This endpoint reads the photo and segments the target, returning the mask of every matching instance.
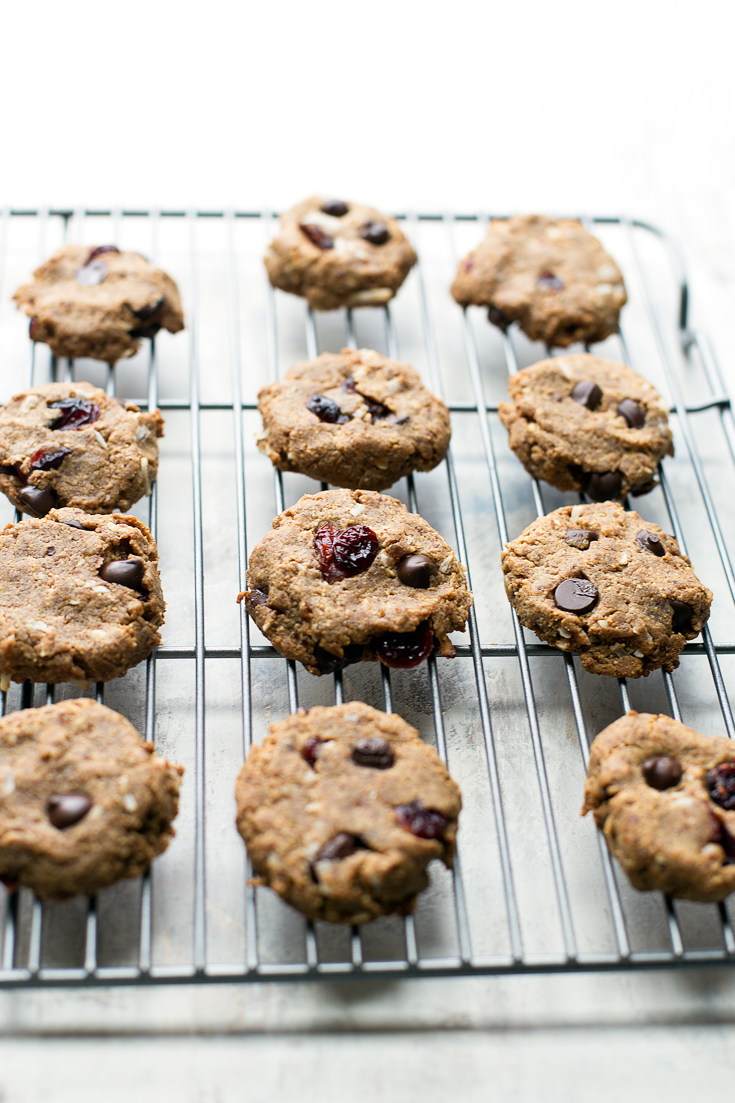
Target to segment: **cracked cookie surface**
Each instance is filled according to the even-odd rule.
[[[386,304],[395,294],[418,258],[396,221],[366,205],[314,196],[289,209],[280,216],[280,230],[267,249],[264,260],[271,284],[280,289],[306,298],[310,307],[316,310],[330,310],[342,307],[374,306]]]
[[[455,653],[447,633],[464,630],[472,598],[465,583],[465,572],[447,543],[420,515],[410,513],[399,500],[370,491],[338,489],[302,497],[296,505],[280,514],[250,556],[247,577],[249,590],[240,596],[257,626],[283,656],[300,661],[313,674],[327,673],[353,662],[379,660],[390,666],[411,667],[424,660],[436,647],[443,656]]]
[[[678,656],[686,641],[695,638],[708,619],[712,595],[695,577],[689,558],[681,554],[676,540],[654,524],[643,520],[636,511],[625,511],[619,503],[607,502],[598,504],[563,507],[533,522],[519,537],[506,545],[501,557],[506,593],[523,626],[535,632],[543,641],[562,650],[578,654],[586,671],[620,677],[639,677],[661,667],[670,672],[678,666]]]
[[[68,245],[60,249],[34,272],[34,281],[19,288],[13,297],[18,306],[31,318],[30,335],[32,340],[47,343],[56,356],[72,358],[89,357],[111,363],[136,354],[142,338],[154,336],[162,327],[175,334],[184,328],[184,319],[176,283],[163,271],[153,266],[137,252],[121,252],[114,246],[90,246]]]
[[[91,515],[69,508],[51,511],[46,517],[7,525],[0,533],[0,675],[4,681],[64,682],[106,681],[124,675],[129,668],[144,660],[160,642],[159,626],[163,623],[164,605],[159,575],[157,547],[147,527],[135,517],[118,515]]]
[[[461,794],[435,750],[422,742],[416,730],[395,714],[386,714],[357,701],[339,706],[305,709],[272,726],[262,746],[253,747],[236,783],[237,827],[247,846],[258,883],[268,886],[309,918],[359,924],[387,914],[408,915],[415,903],[416,895],[428,886],[427,864],[434,858],[452,866]]]
[[[563,348],[575,342],[595,342],[617,332],[619,313],[627,298],[620,270],[598,240],[584,230],[578,221],[553,219],[540,215],[524,215],[504,220],[491,221],[485,240],[461,261],[451,291],[456,301],[464,306],[472,304],[488,307],[489,320],[504,329],[515,321],[530,338]]]
[[[86,698],[14,712],[0,719],[0,875],[7,884],[26,886],[43,899],[66,899],[79,893],[90,895],[122,878],[135,877],[146,871],[152,859],[166,849],[174,832],[171,824],[177,813],[181,768],[159,758],[127,720],[110,709]]]
[[[428,471],[445,457],[451,433],[449,413],[444,403],[423,387],[419,375],[409,365],[388,359],[373,350],[344,350],[339,354],[326,353],[315,359],[291,366],[284,381],[267,385],[258,395],[263,427],[257,445],[280,470],[298,472],[340,487],[383,490],[415,470]]]

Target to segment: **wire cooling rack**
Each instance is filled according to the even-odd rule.
[[[590,740],[628,707],[668,713],[710,733],[735,734],[726,685],[733,679],[735,577],[730,557],[735,521],[730,502],[735,435],[731,406],[707,337],[688,327],[686,275],[672,243],[654,226],[626,218],[583,218],[623,268],[630,297],[620,334],[595,347],[603,356],[624,360],[651,379],[670,402],[677,456],[664,464],[658,489],[633,505],[673,533],[716,598],[702,641],[686,645],[678,671],[632,682],[588,675],[573,657],[539,643],[521,628],[503,593],[499,550],[536,516],[578,499],[532,481],[511,453],[496,414],[508,374],[549,354],[514,329],[501,334],[477,310],[461,311],[448,294],[458,259],[485,234],[486,215],[403,215],[403,224],[421,260],[389,307],[314,316],[301,300],[271,291],[260,257],[277,224],[271,212],[5,210],[0,213],[0,357],[3,401],[25,386],[55,379],[86,379],[167,417],[157,486],[136,511],[157,536],[168,612],[162,647],[126,678],[89,691],[128,717],[167,757],[186,765],[177,838],[145,878],[118,884],[89,900],[42,904],[24,889],[2,902],[0,984],[8,986],[457,975],[664,967],[735,960],[731,906],[699,905],[632,891],[590,820],[578,817]],[[276,655],[234,600],[245,584],[247,550],[263,536],[275,514],[318,485],[303,477],[275,473],[256,447],[258,389],[295,361],[345,347],[369,346],[412,363],[452,410],[453,450],[439,470],[407,479],[390,491],[440,529],[467,567],[475,598],[467,637],[455,637],[457,657],[403,672],[365,663],[319,680]],[[355,698],[404,715],[437,749],[464,791],[458,857],[453,873],[437,868],[413,915],[353,929],[307,922],[267,890],[249,886],[245,852],[234,826],[234,781],[250,743],[263,738],[269,723],[301,705],[327,704]],[[57,361],[45,346],[34,346],[8,297],[40,261],[65,242],[111,243],[142,252],[176,278],[184,298],[188,329],[176,337],[162,333],[135,357],[114,367],[91,361]],[[25,685],[0,696],[2,712],[79,695],[78,687]],[[15,519],[8,503],[0,505],[0,522]]]

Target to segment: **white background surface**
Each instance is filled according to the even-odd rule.
[[[726,375],[732,382],[735,347],[732,322],[735,285],[735,143],[733,131],[732,7],[723,1],[621,0],[614,4],[552,0],[345,3],[111,2],[43,2],[7,7],[0,24],[0,205],[281,208],[319,189],[392,209],[631,213],[660,223],[679,240],[690,268],[695,319],[710,331]],[[336,1098],[423,1100],[465,1100],[690,1099],[704,1082],[712,1094],[724,1094],[735,1051],[735,976],[719,971],[672,976],[528,978],[379,986],[226,988],[200,991],[0,995],[0,1081],[7,1103],[91,1098],[176,1100],[184,1103]],[[242,1038],[181,1038],[188,1031],[247,1034]],[[39,1034],[82,1031],[82,1039],[42,1041]],[[135,1037],[135,1031],[170,1033],[168,1040]]]

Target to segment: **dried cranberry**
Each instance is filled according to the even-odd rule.
[[[306,402],[306,408],[323,422],[334,424],[342,424],[352,419],[349,415],[342,412],[336,402],[326,396],[317,393],[309,397]]]
[[[488,307],[488,321],[504,331],[509,327],[510,321],[498,307],[492,304]]]
[[[302,748],[301,753],[303,757],[309,764],[313,766],[319,753],[319,749],[324,741],[319,736],[312,736],[307,740]]]
[[[18,887],[18,881],[7,875],[0,875],[0,881],[5,886],[8,893],[12,893],[16,891]]]
[[[712,841],[718,843],[723,849],[725,853],[725,858],[724,865],[730,865],[735,864],[735,838],[730,834],[725,826],[710,809],[710,814],[712,822],[713,834]]]
[[[29,336],[32,341],[36,341],[36,337],[39,327],[39,322],[38,318],[33,317],[30,321],[29,328]]]
[[[160,323],[154,321],[146,325],[136,327],[128,331],[129,336],[135,339],[140,339],[147,338],[151,339],[155,337],[161,328]]]
[[[89,425],[98,420],[101,413],[99,406],[90,401],[77,398],[56,400],[48,405],[52,408],[62,410],[61,416],[52,423],[50,428],[54,430],[71,429],[80,429]]]
[[[319,564],[323,579],[331,583],[346,577],[353,577],[368,570],[377,555],[379,548],[377,536],[370,528],[358,525],[341,531],[331,524],[324,524],[315,535],[315,545],[319,559]]]
[[[715,803],[727,810],[735,810],[735,763],[724,763],[708,771],[707,777],[707,785],[710,796]]]
[[[365,395],[358,391],[353,377],[349,376],[343,383],[343,388],[350,393],[356,393],[362,398],[371,415],[373,424],[378,420],[388,418],[391,414],[391,410],[383,404]]]
[[[396,668],[411,668],[417,666],[428,657],[434,647],[434,639],[429,622],[424,620],[414,632],[400,633],[388,633],[377,641],[375,645],[378,656],[386,665]]]
[[[542,289],[555,290],[562,290],[564,287],[564,283],[552,272],[548,270],[543,270],[536,279],[536,285]]]
[[[315,224],[300,224],[300,229],[305,235],[314,245],[323,250],[328,250],[334,248],[334,240],[332,236],[325,232],[322,228]]]
[[[437,810],[424,808],[420,801],[416,800],[408,804],[395,807],[396,817],[400,825],[408,830],[417,837],[425,839],[435,839],[446,827],[448,822],[447,817]]]
[[[121,253],[117,246],[113,245],[104,245],[93,248],[87,259],[87,266],[98,256],[105,253]]]
[[[31,470],[40,470],[47,471],[53,469],[58,469],[66,456],[72,453],[72,449],[66,447],[64,445],[38,449],[33,455],[30,462]]]

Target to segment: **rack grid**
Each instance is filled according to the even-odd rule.
[[[34,986],[457,975],[650,968],[735,961],[735,939],[729,905],[689,905],[630,890],[591,823],[576,820],[591,737],[629,707],[661,711],[705,729],[735,735],[727,689],[735,646],[725,638],[735,602],[735,577],[729,551],[735,534],[720,473],[735,464],[735,427],[731,404],[707,336],[689,327],[687,274],[672,241],[654,225],[621,217],[584,217],[622,266],[630,294],[619,334],[594,350],[629,363],[651,378],[670,400],[677,458],[661,467],[659,489],[633,505],[672,531],[718,600],[702,639],[685,646],[679,670],[635,683],[587,675],[572,656],[533,641],[503,598],[499,549],[534,517],[575,499],[532,481],[510,453],[496,415],[506,375],[555,351],[532,345],[517,330],[495,331],[476,310],[460,311],[447,292],[460,254],[483,236],[487,215],[399,215],[421,258],[401,292],[389,306],[315,316],[300,300],[272,292],[259,260],[275,226],[274,213],[233,211],[7,210],[0,212],[0,350],[4,399],[19,389],[51,379],[88,379],[168,418],[159,476],[140,514],[159,540],[164,589],[174,624],[143,668],[91,692],[132,719],[161,752],[186,764],[179,838],[146,877],[67,904],[42,904],[24,889],[3,901],[0,985]],[[399,673],[371,663],[315,680],[267,646],[233,598],[244,586],[248,552],[276,513],[318,485],[299,476],[281,476],[250,442],[258,421],[256,391],[290,362],[361,343],[412,362],[452,411],[453,447],[441,468],[389,490],[432,521],[467,567],[477,602],[469,617],[469,643],[456,642],[457,657]],[[248,884],[245,853],[234,827],[233,785],[241,759],[274,719],[304,702],[326,704],[356,698],[402,713],[434,744],[465,792],[457,861],[451,874],[438,870],[413,915],[349,929],[304,921],[267,891]],[[105,241],[141,250],[172,273],[183,291],[187,336],[161,335],[131,360],[114,366],[56,360],[44,346],[29,345],[22,319],[8,306],[8,295],[39,261],[64,241]],[[26,683],[0,694],[0,711],[46,703],[83,690]]]

